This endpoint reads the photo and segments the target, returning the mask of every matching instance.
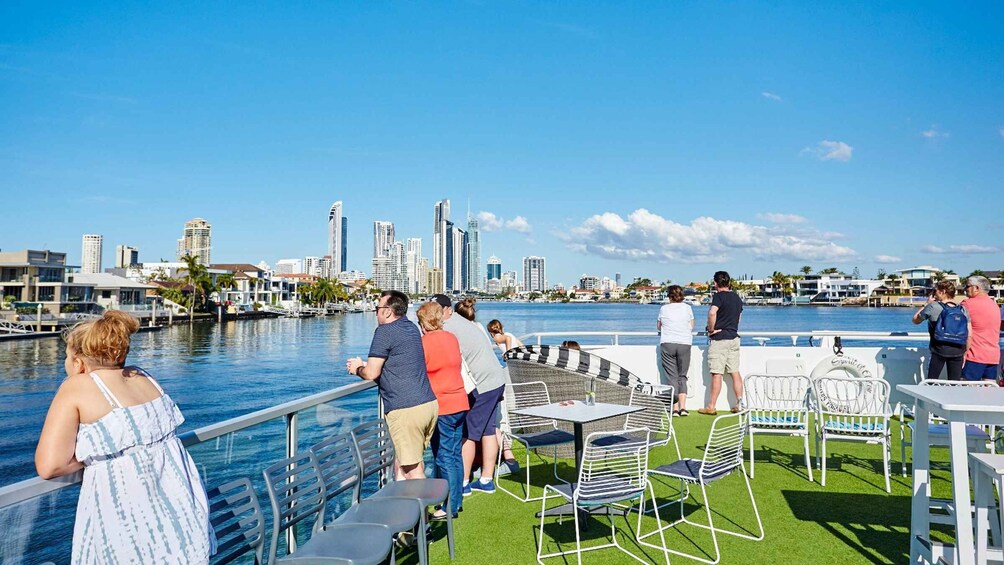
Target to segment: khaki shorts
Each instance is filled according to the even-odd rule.
[[[715,340],[711,341],[707,350],[707,355],[709,370],[710,374],[722,374],[739,372],[740,354],[740,340],[738,337],[730,340]]]
[[[434,400],[423,404],[407,408],[393,410],[386,415],[386,420],[398,463],[402,466],[408,466],[420,463],[423,459],[424,451],[430,440],[435,429],[438,415],[438,402]]]

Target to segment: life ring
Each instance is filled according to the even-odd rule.
[[[833,372],[841,371],[854,378],[867,379],[872,378],[872,373],[864,363],[855,358],[846,356],[842,354],[835,354],[821,360],[810,374],[810,380],[813,384],[817,401],[827,412],[842,413],[852,412],[852,406],[856,404],[856,399],[847,397],[843,394],[838,394],[836,398],[828,396],[827,391],[815,387],[815,383],[818,378],[826,376]],[[867,382],[863,387],[859,388],[856,395],[872,393],[872,384]]]

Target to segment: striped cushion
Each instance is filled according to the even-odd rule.
[[[598,379],[633,388],[644,384],[639,378],[626,369],[603,358],[583,351],[556,346],[540,345],[542,346],[526,346],[509,350],[504,356],[507,361],[516,360],[532,362],[547,365],[588,376],[593,376]]]
[[[824,425],[824,428],[831,431],[841,431],[855,433],[880,432],[884,430],[884,424],[880,422],[870,423],[852,422],[828,420]]]
[[[778,416],[756,415],[750,415],[750,423],[754,425],[777,426],[794,426],[803,425],[803,423],[798,416]]]

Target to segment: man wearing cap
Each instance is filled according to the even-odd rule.
[[[496,432],[497,411],[502,398],[506,381],[505,373],[494,353],[494,345],[483,330],[476,324],[458,315],[453,315],[454,309],[448,297],[442,294],[435,294],[432,299],[443,307],[443,328],[457,336],[463,358],[477,387],[469,394],[470,406],[466,419],[466,431],[462,450],[465,476],[464,495],[468,495],[475,491],[495,493],[494,470],[499,447]],[[482,455],[480,480],[472,484],[467,484],[473,465],[477,442],[480,442]]]

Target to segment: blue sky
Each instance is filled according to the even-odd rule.
[[[718,269],[758,276],[806,265],[873,273],[927,263],[960,271],[1004,268],[1004,221],[1000,202],[1004,176],[1004,8],[1000,3],[537,3],[475,1],[454,3],[331,3],[326,5],[162,3],[0,3],[0,190],[6,210],[0,229],[0,249],[52,248],[79,260],[82,233],[104,234],[106,267],[117,243],[139,246],[141,260],[171,259],[185,219],[201,215],[213,224],[213,261],[251,263],[325,253],[326,213],[332,201],[343,200],[349,223],[349,267],[369,271],[373,220],[393,220],[399,238],[422,237],[429,254],[434,201],[451,198],[456,219],[471,211],[495,215],[497,229],[483,234],[482,258],[497,254],[508,271],[530,253],[548,257],[550,282],[574,283],[581,274],[701,281]]]

